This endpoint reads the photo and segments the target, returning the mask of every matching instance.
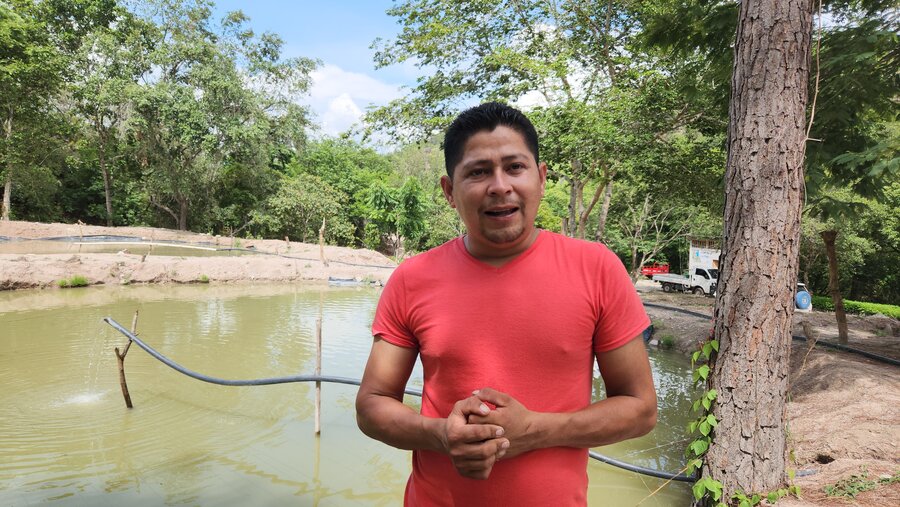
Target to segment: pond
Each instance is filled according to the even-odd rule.
[[[400,505],[410,466],[410,455],[365,437],[356,427],[354,409],[355,386],[322,384],[322,437],[314,437],[314,386],[306,383],[256,387],[226,387],[203,383],[179,374],[133,346],[125,362],[133,409],[124,407],[113,348],[123,346],[127,339],[100,320],[108,315],[129,328],[134,311],[139,309],[138,334],[146,342],[190,369],[214,376],[238,379],[314,373],[316,318],[323,316],[323,374],[360,378],[371,343],[370,326],[380,291],[368,288],[330,288],[323,285],[271,284],[259,285],[132,286],[0,293],[0,505],[228,505]],[[689,362],[682,356],[654,352],[651,357],[661,405],[659,426],[644,438],[596,449],[601,453],[639,465],[669,471],[681,469],[690,395]],[[664,482],[590,460],[590,505],[636,505]],[[689,487],[683,483],[671,483],[640,505],[674,506],[688,503]],[[421,388],[421,371],[417,366],[410,384]],[[407,396],[406,403],[418,408],[418,399]]]

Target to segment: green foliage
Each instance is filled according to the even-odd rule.
[[[58,281],[58,286],[61,288],[68,288],[85,287],[89,285],[87,278],[81,275],[74,275],[67,279],[63,279]]]
[[[317,242],[320,228],[325,221],[325,240],[333,244],[346,244],[352,240],[354,228],[342,211],[342,194],[316,176],[305,174],[301,174],[295,177],[285,177],[274,195],[266,200],[265,212],[255,212],[251,220],[253,229],[264,237],[282,238],[286,236],[305,242]]]
[[[900,319],[900,306],[895,305],[871,303],[848,300],[843,300],[846,313],[865,315],[875,315],[879,314],[888,316],[896,319]],[[812,297],[813,308],[824,311],[834,311],[834,307],[832,299],[827,296],[817,296]]]
[[[889,477],[884,477],[873,480],[869,478],[868,471],[864,469],[858,474],[854,474],[847,478],[839,480],[835,484],[825,486],[824,490],[826,494],[831,497],[840,497],[854,499],[861,492],[872,490],[884,485],[900,483],[900,471]]]
[[[208,276],[204,274],[202,274],[197,278],[198,283],[205,284],[209,284],[210,280]]]

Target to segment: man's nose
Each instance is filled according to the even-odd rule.
[[[512,186],[509,180],[509,176],[501,169],[493,170],[489,183],[488,192],[493,195],[510,193],[512,190]]]

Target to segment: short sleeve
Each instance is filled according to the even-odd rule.
[[[407,348],[418,348],[418,341],[411,331],[408,324],[409,318],[406,302],[406,292],[404,280],[404,266],[400,265],[392,274],[386,284],[378,303],[372,327],[372,336],[379,337],[392,344]]]
[[[604,246],[600,246],[602,250],[597,279],[596,277],[599,311],[599,317],[594,336],[594,352],[601,353],[618,348],[643,332],[650,324],[650,320],[645,311],[640,298],[624,266],[617,256]]]

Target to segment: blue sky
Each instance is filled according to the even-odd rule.
[[[234,10],[241,10],[251,18],[250,25],[258,34],[267,31],[278,33],[284,41],[284,55],[290,57],[301,56],[319,59],[323,63],[313,75],[313,86],[307,101],[323,133],[334,135],[346,130],[356,121],[369,105],[381,105],[404,94],[400,86],[414,84],[419,71],[411,64],[397,65],[375,71],[370,45],[378,37],[391,40],[399,31],[397,20],[384,12],[394,4],[391,0],[350,0],[322,1],[296,0],[292,1],[274,0],[241,1],[235,0],[216,0],[216,8],[219,14]]]

